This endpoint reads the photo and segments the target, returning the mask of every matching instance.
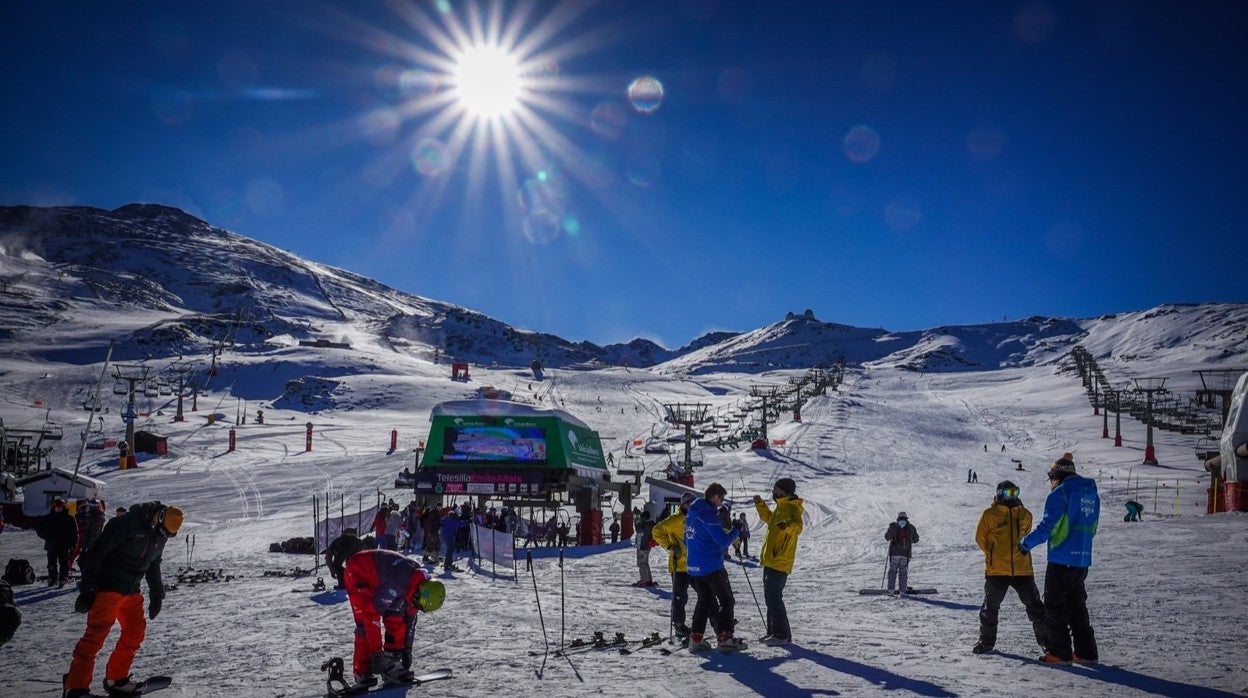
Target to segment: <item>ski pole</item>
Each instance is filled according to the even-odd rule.
[[[884,571],[882,577],[881,585],[881,589],[886,588],[886,583],[887,575],[890,564],[890,557],[887,550],[886,550]]]
[[[559,554],[559,560],[558,564],[560,569],[561,597],[561,624],[560,647],[564,647],[565,637],[565,629],[566,589],[564,573],[564,552],[561,547]]]
[[[760,615],[765,631],[768,630],[766,618],[753,587],[747,570],[746,569],[745,562],[738,551],[738,558],[741,563],[741,568],[746,579],[752,595],[754,599]]]
[[[537,607],[539,614],[539,620],[542,629],[545,652],[548,655],[549,649],[543,615],[540,604],[540,597],[537,586],[535,572],[533,568],[532,552],[529,550],[527,556],[527,561],[526,565],[531,574]]]

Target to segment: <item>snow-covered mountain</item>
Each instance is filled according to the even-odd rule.
[[[1130,363],[1182,350],[1184,361],[1217,365],[1237,358],[1248,337],[1248,304],[1176,305],[1091,319],[1030,318],[1019,321],[902,332],[859,328],[818,320],[810,310],[746,333],[716,332],[671,351],[644,339],[603,346],[520,329],[455,304],[411,295],[350,272],[304,260],[276,248],[212,226],[175,208],[135,203],[112,211],[83,207],[2,207],[0,216],[0,339],[27,340],[36,337],[41,359],[81,364],[100,360],[102,328],[119,341],[114,357],[123,360],[209,354],[215,345],[260,346],[319,339],[376,346],[415,358],[465,361],[487,365],[526,366],[536,358],[548,367],[605,366],[655,367],[662,373],[756,372],[828,365],[842,358],[850,365],[890,366],[924,372],[980,370],[1052,363],[1082,342],[1103,361]]]
[[[667,644],[623,655],[611,650],[556,658],[550,647],[598,631],[636,638],[668,632],[671,591],[662,550],[650,557],[659,587],[632,588],[637,555],[627,544],[538,550],[513,576],[473,562],[461,573],[430,571],[448,584],[444,609],[421,617],[415,644],[417,668],[455,667],[456,677],[435,687],[438,695],[776,696],[1243,696],[1248,671],[1236,655],[1209,651],[1241,644],[1247,581],[1243,514],[1203,515],[1209,476],[1193,452],[1207,436],[1162,430],[1154,435],[1160,465],[1141,464],[1145,430],[1124,414],[1122,447],[1106,437],[1067,358],[1076,342],[1087,348],[1113,384],[1148,375],[1191,384],[1195,368],[1243,368],[1248,327],[1245,304],[1172,305],[1091,319],[1047,319],[902,332],[846,327],[803,312],[750,332],[710,334],[674,352],[641,340],[606,348],[518,330],[453,304],[411,296],[341,270],[314,264],[163,207],[132,206],[109,212],[92,209],[0,208],[0,415],[6,428],[62,433],[47,461],[98,478],[110,507],[155,500],[182,505],[188,521],[165,550],[166,609],[150,625],[133,671],[175,675],[167,696],[323,696],[325,658],[350,655],[353,626],[344,594],[313,589],[315,557],[269,552],[271,543],[307,535],[319,501],[346,518],[381,496],[407,503],[413,493],[391,486],[430,432],[429,416],[444,401],[473,397],[484,385],[563,408],[592,426],[617,463],[648,474],[661,472],[668,459],[632,447],[671,432],[664,406],[696,400],[733,424],[757,384],[784,384],[843,356],[848,364],[843,384],[807,401],[799,420],[781,411],[769,428],[770,449],[704,444],[696,484],[723,483],[752,526],[754,554],[766,531],[749,501],[782,477],[793,478],[805,503],[804,524],[786,597],[796,644],[777,648],[753,642],[764,630],[760,571],[754,562],[731,564],[739,633],[752,647],[740,655],[693,655]],[[974,656],[985,561],[973,538],[994,482],[1011,479],[1037,517],[1044,506],[1047,464],[1066,450],[1098,485],[1103,507],[1087,592],[1103,665],[1062,669],[1038,665],[1032,627],[1012,595],[1003,606],[996,654]],[[0,694],[53,698],[85,621],[73,611],[74,589],[16,587],[24,625],[0,653],[0,663],[21,668],[0,681]],[[81,408],[98,380],[108,340],[118,340],[114,360],[141,360],[159,374],[181,354],[200,380],[199,410],[176,422],[172,393],[142,394],[133,426],[167,437],[168,452],[122,472],[106,443],[124,434],[123,401],[104,382],[99,416]],[[883,529],[903,509],[921,531],[910,583],[939,589],[938,595],[903,599],[859,596],[858,589],[882,587]],[[42,540],[12,523],[0,537],[0,559],[25,558],[43,573]],[[525,518],[576,521],[574,507],[528,503]],[[449,359],[470,361],[472,381],[449,380]],[[1144,523],[1120,520],[1127,498],[1145,504]],[[551,369],[540,382],[526,368],[535,357]],[[602,503],[606,516],[637,503],[616,499]],[[305,423],[315,422],[315,447],[305,440]],[[97,662],[94,686],[103,678],[105,652]],[[1042,585],[1043,545],[1034,552]]]

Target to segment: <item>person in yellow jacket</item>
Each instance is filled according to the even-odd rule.
[[[993,650],[997,637],[999,608],[1009,588],[1014,588],[1024,605],[1038,644],[1045,648],[1045,611],[1042,598],[1034,580],[1034,573],[1030,555],[1019,550],[1019,542],[1031,529],[1033,520],[1032,515],[1019,498],[1020,489],[1009,480],[998,483],[992,504],[981,515],[976,532],[976,542],[985,555],[985,587],[984,600],[980,610],[980,638],[971,651],[979,655]]]
[[[690,505],[697,499],[696,495],[687,492],[682,495],[679,509],[654,525],[651,534],[657,544],[667,550],[669,555],[668,570],[672,577],[672,597],[670,615],[672,627],[677,637],[682,643],[688,641],[690,630],[686,623],[686,611],[689,593],[690,579],[687,569],[687,555],[684,541],[685,515]],[[718,630],[715,626],[713,613],[710,620],[713,629]]]
[[[755,496],[754,501],[759,517],[767,526],[760,562],[763,567],[764,595],[767,611],[765,644],[771,646],[787,645],[792,641],[791,627],[783,597],[783,591],[794,564],[798,537],[803,529],[803,501],[795,494],[796,484],[791,478],[780,478],[773,487],[772,497],[776,504],[774,512],[760,496]]]

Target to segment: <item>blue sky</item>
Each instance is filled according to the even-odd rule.
[[[1173,302],[1248,301],[1245,222],[1248,101],[1248,6],[1242,3],[1024,2],[763,2],[700,0],[509,3],[466,2],[174,2],[78,3],[49,0],[0,5],[3,127],[0,131],[0,204],[118,206],[137,201],[174,205],[219,226],[416,294],[464,305],[516,326],[604,344],[644,335],[673,349],[712,329],[748,330],[810,308],[823,321],[900,330],[1041,316],[1086,317]],[[518,61],[518,108],[490,118],[468,108],[457,56],[478,45],[498,46]]]

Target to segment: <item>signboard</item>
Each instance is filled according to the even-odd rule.
[[[510,469],[506,470],[477,470],[467,471],[457,468],[420,468],[413,475],[414,489],[417,494],[447,495],[460,494],[489,495],[539,495],[563,489],[563,477],[559,471]]]
[[[423,453],[418,470],[432,469],[439,472],[484,475],[505,466],[512,471],[555,472],[560,479],[567,470],[585,477],[604,479],[607,475],[605,455],[599,435],[585,424],[571,415],[560,411],[501,401],[479,400],[443,403],[436,407],[432,415],[427,449]],[[443,479],[429,484],[442,486],[444,492],[468,492],[467,481]],[[537,480],[525,479],[513,483],[518,486],[546,482],[544,475]],[[509,481],[500,481],[496,484],[513,484]],[[473,483],[485,482],[474,478]]]

